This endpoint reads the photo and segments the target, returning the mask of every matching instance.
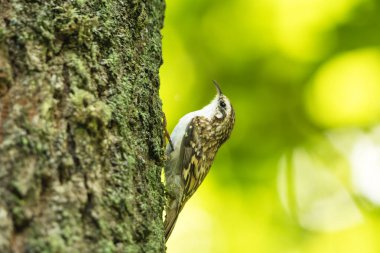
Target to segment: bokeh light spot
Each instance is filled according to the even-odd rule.
[[[350,161],[352,165],[352,175],[353,183],[357,191],[373,203],[379,205],[380,203],[380,183],[379,185],[380,177],[380,145],[373,140],[372,136],[364,136],[360,138],[354,146],[350,157]]]
[[[314,231],[335,231],[347,228],[362,222],[362,216],[358,208],[346,188],[334,175],[321,158],[303,148],[298,148],[293,151],[290,157],[283,156],[279,164],[278,189],[282,203],[288,212],[292,214],[303,228]]]
[[[307,106],[307,110],[311,118],[319,125],[327,127],[364,126],[375,123],[379,119],[380,111],[380,51],[376,49],[365,49],[346,53],[333,59],[321,67],[315,75],[313,80],[309,88],[306,93]]]

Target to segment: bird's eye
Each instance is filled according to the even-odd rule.
[[[222,108],[226,108],[226,104],[222,99],[219,103]]]

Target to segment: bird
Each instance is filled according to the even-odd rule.
[[[179,215],[185,204],[196,191],[203,181],[208,173],[211,167],[217,152],[220,147],[230,136],[235,123],[235,112],[229,99],[223,93],[218,83],[213,80],[217,93],[214,99],[207,105],[201,109],[187,114],[181,118],[173,130],[166,148],[166,163],[164,168],[166,184],[166,197],[167,201],[165,210],[166,214],[164,223],[165,235],[165,242],[170,237]]]

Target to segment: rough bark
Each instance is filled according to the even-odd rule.
[[[164,189],[160,179],[163,160],[162,117],[161,102],[158,95],[159,85],[158,71],[162,61],[160,30],[163,24],[164,0],[130,0],[126,1],[108,0],[75,0],[71,1],[49,0],[0,0],[0,252],[164,252],[162,216],[164,201]]]

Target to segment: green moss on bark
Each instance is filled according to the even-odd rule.
[[[161,39],[160,30],[163,24],[164,2],[160,0],[148,1],[77,1],[16,1],[0,3],[0,88],[0,196],[6,196],[0,199],[0,252],[164,252],[162,216],[164,201],[164,189],[160,179],[163,162],[162,113],[161,102],[158,95],[159,84],[158,71],[161,64]]]

